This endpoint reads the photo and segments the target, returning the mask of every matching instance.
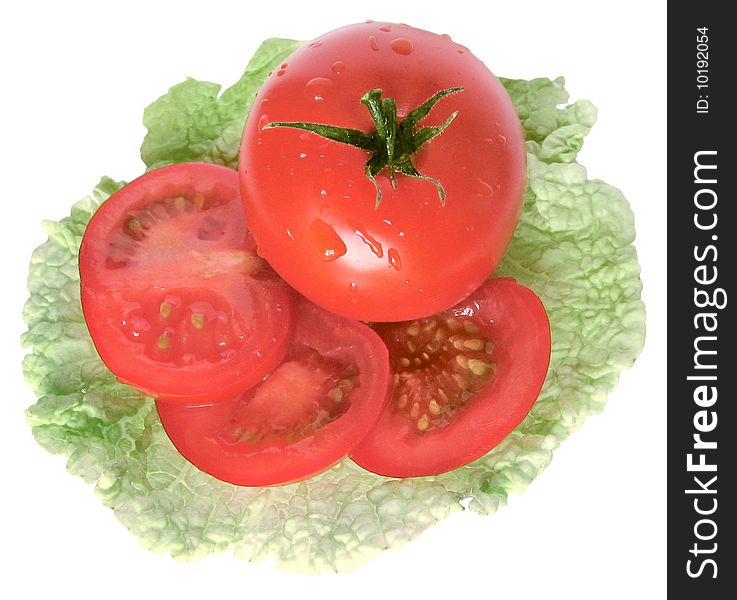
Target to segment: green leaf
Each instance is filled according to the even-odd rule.
[[[549,313],[553,336],[551,368],[539,399],[524,422],[490,453],[469,465],[437,477],[393,480],[370,474],[348,460],[310,480],[282,487],[250,488],[231,486],[197,470],[177,452],[164,432],[151,400],[116,382],[99,359],[89,337],[80,309],[77,251],[85,225],[99,204],[122,184],[104,178],[91,197],[73,205],[71,217],[45,224],[50,237],[32,256],[28,283],[30,295],[23,314],[29,328],[22,342],[32,349],[23,366],[26,378],[40,399],[28,411],[28,419],[38,442],[51,452],[65,456],[69,470],[92,484],[105,505],[153,552],[168,552],[177,559],[192,559],[227,550],[247,560],[260,561],[272,556],[285,569],[312,572],[349,570],[387,549],[404,544],[453,511],[462,510],[461,500],[470,499],[470,509],[489,514],[505,503],[509,492],[521,492],[549,464],[554,449],[592,414],[602,410],[621,370],[630,366],[641,350],[644,334],[644,311],[634,237],[633,215],[620,191],[600,181],[590,181],[574,159],[596,115],[588,101],[560,107],[568,99],[561,79],[528,81],[504,80],[522,120],[528,142],[528,187],[519,227],[496,274],[515,277],[540,295]],[[218,86],[188,80],[147,109],[144,157],[149,166],[182,160],[211,160],[234,166],[242,125],[257,82],[298,43],[269,41],[249,65],[246,76],[218,99]]]
[[[141,156],[149,170],[169,164],[191,161],[210,162],[236,168],[238,160],[238,148],[243,129],[255,95],[270,71],[301,46],[302,42],[272,38],[263,42],[250,61],[239,81],[219,95],[221,85],[189,79],[171,88],[168,93],[161,97],[145,109],[143,121],[148,130],[141,148]]]

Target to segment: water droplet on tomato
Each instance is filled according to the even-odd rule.
[[[148,320],[138,315],[133,315],[128,318],[127,323],[123,320],[123,325],[128,327],[129,336],[135,339],[138,339],[145,336],[151,330],[151,325]]]
[[[270,117],[266,114],[265,113],[260,117],[258,126],[260,131],[264,131],[263,130],[271,121]]]
[[[351,293],[356,293],[358,288],[357,283],[353,282],[351,282],[349,288],[349,289]]]
[[[281,64],[281,69],[286,69],[288,65],[287,64],[286,62]]]
[[[381,243],[368,233],[363,232],[358,229],[353,229],[358,237],[370,248],[371,252],[379,258],[383,257],[383,249]]]
[[[305,91],[308,97],[316,102],[322,102],[330,92],[330,91],[334,84],[330,79],[323,77],[317,77],[312,79],[306,84]]]
[[[503,134],[498,134],[495,139],[496,143],[502,145],[506,144],[507,140],[506,136],[502,135]]]
[[[481,185],[481,191],[482,195],[487,196],[493,196],[495,192],[492,186],[481,178],[476,179]]]
[[[310,43],[308,47],[311,48],[318,48],[322,46],[322,42],[318,41],[314,41]]]
[[[334,62],[331,68],[334,73],[339,74],[345,72],[346,68],[346,64],[342,61],[337,61],[335,62]]]
[[[278,78],[284,75],[286,71],[283,69],[279,69],[276,74]]]
[[[321,258],[326,261],[333,261],[346,253],[347,249],[345,244],[332,226],[320,219],[315,219],[310,226],[310,233],[314,244]]]
[[[403,38],[397,38],[391,42],[390,46],[395,52],[401,55],[407,55],[411,54],[414,48],[413,43],[409,39]]]
[[[401,271],[402,264],[401,259],[397,250],[393,248],[390,248],[387,253],[388,257],[389,264],[397,271]]]
[[[391,26],[387,25],[384,25],[379,28],[380,31],[386,32],[390,32],[391,30]]]
[[[369,38],[369,42],[371,49],[375,51],[379,51],[379,46],[377,40],[375,36],[371,35]]]

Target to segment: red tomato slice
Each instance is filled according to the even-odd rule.
[[[352,25],[327,33],[296,52],[271,74],[258,94],[243,134],[239,167],[243,197],[251,229],[262,254],[287,282],[313,301],[336,314],[368,321],[401,321],[435,314],[463,300],[489,277],[509,243],[522,207],[526,174],[524,138],[519,118],[505,89],[484,64],[466,48],[443,36],[403,25],[377,22]],[[344,127],[370,134],[378,129],[360,98],[371,90],[382,89],[382,100],[395,100],[398,122],[440,91],[463,87],[463,91],[444,96],[416,126],[416,130],[441,125],[457,110],[457,115],[442,133],[421,146],[412,160],[418,172],[441,183],[445,193],[444,204],[434,182],[396,172],[394,189],[385,168],[375,176],[383,196],[377,207],[377,189],[365,173],[370,151],[324,138],[315,133],[288,127],[267,127],[276,122],[308,122]]]
[[[351,454],[351,458],[370,471],[387,476],[402,477],[433,475],[454,469],[482,456],[495,446],[519,424],[533,406],[546,376],[551,348],[550,328],[545,309],[536,295],[509,277],[489,281],[464,302],[433,317],[402,323],[379,325],[377,330],[389,349],[394,375],[394,392],[378,423],[367,437]]]
[[[237,485],[252,486],[275,485],[307,478],[320,472],[337,462],[355,447],[376,422],[386,401],[391,379],[387,349],[379,336],[366,325],[331,314],[301,298],[297,304],[294,336],[283,362],[255,388],[210,405],[189,406],[159,399],[156,404],[164,429],[181,454],[200,469],[220,479]]]
[[[82,307],[91,336],[102,359],[119,380],[154,396],[208,398],[251,387],[279,363],[286,350],[291,321],[291,293],[256,253],[255,244],[246,226],[239,194],[237,172],[220,166],[201,163],[185,163],[154,170],[130,183],[109,198],[93,216],[82,241],[79,260]]]

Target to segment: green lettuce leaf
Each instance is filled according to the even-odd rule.
[[[148,169],[152,169],[174,163],[194,161],[212,162],[236,168],[238,159],[238,147],[246,119],[256,94],[270,72],[303,43],[292,40],[271,38],[265,41],[257,50],[239,81],[219,95],[221,85],[189,79],[171,88],[168,93],[144,109],[143,121],[148,130],[141,148],[141,156]]]
[[[104,178],[91,196],[74,205],[70,217],[45,224],[50,238],[32,254],[28,285],[31,294],[23,312],[28,328],[22,342],[32,350],[23,363],[24,374],[40,400],[26,412],[36,440],[51,452],[66,456],[68,469],[93,485],[100,498],[145,547],[184,560],[226,550],[253,562],[273,556],[281,567],[304,572],[345,571],[365,562],[385,549],[400,546],[465,504],[478,513],[491,513],[505,503],[508,493],[522,491],[550,462],[553,450],[590,415],[601,411],[620,371],[631,365],[641,350],[644,336],[644,311],[634,239],[633,215],[620,191],[600,181],[589,181],[575,157],[595,118],[595,108],[585,101],[558,108],[568,100],[562,79],[529,81],[502,80],[516,105],[527,136],[529,182],[521,221],[497,275],[513,276],[540,294],[549,313],[553,335],[552,365],[539,399],[524,422],[488,455],[460,469],[435,477],[395,480],[368,473],[348,460],[309,481],[275,488],[246,488],[229,485],[199,471],[179,455],[164,432],[151,400],[114,380],[99,359],[89,337],[80,308],[77,252],[83,231],[96,207],[123,184]],[[240,132],[253,95],[265,75],[299,44],[284,40],[269,40],[258,51],[241,81],[218,97],[219,85],[190,81],[180,84],[145,110],[148,132],[141,152],[149,168],[179,161],[207,160],[235,166]]]

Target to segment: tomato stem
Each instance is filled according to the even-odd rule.
[[[366,106],[374,122],[375,129],[371,134],[355,129],[324,124],[304,122],[271,122],[265,128],[287,127],[309,131],[327,139],[350,145],[371,153],[365,165],[365,175],[376,187],[376,200],[375,207],[379,207],[382,197],[381,188],[376,179],[377,175],[387,168],[392,187],[396,189],[396,173],[431,182],[436,186],[441,205],[445,206],[446,196],[442,184],[436,179],[418,172],[411,160],[422,146],[442,133],[452,122],[459,112],[453,112],[443,124],[435,126],[425,126],[416,131],[417,124],[428,114],[438,101],[446,96],[463,91],[463,87],[455,87],[439,91],[412,111],[399,123],[397,119],[396,101],[392,98],[381,98],[383,91],[379,89],[368,90],[359,101]]]

